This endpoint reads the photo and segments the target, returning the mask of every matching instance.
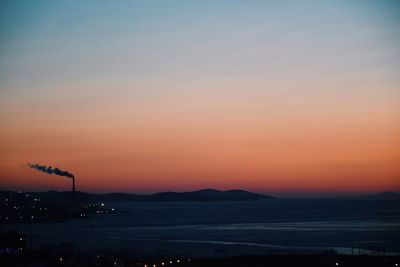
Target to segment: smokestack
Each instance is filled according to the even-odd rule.
[[[74,204],[78,203],[76,202],[75,189],[75,177],[73,177],[72,180],[72,198],[73,204]]]
[[[64,176],[72,179],[72,195],[73,201],[75,204],[75,176],[67,171],[63,171],[57,168],[52,168],[51,166],[47,166],[36,164],[27,163],[27,165],[29,168],[36,169],[36,170],[44,172],[48,174],[54,174],[60,176]]]

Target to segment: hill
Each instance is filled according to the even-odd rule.
[[[121,202],[140,201],[252,201],[264,199],[272,199],[273,197],[242,190],[231,190],[223,191],[212,189],[202,189],[202,190],[186,192],[163,192],[147,195],[143,195],[124,193],[95,194],[77,191],[74,197],[80,203],[98,202],[115,201]],[[44,201],[55,203],[61,203],[70,202],[73,196],[71,191],[48,191],[46,192],[26,192],[23,194],[30,194],[36,196]],[[4,196],[10,193],[17,194],[16,192],[6,191],[0,191],[0,195]]]
[[[372,195],[368,195],[361,198],[371,199],[375,199],[390,200],[400,200],[400,193],[394,192],[383,192],[378,194]]]
[[[274,197],[254,193],[242,190],[235,190],[221,191],[213,189],[204,189],[202,190],[187,192],[180,193],[176,192],[169,192],[157,193],[149,196],[149,199],[155,201],[246,201],[253,200],[270,199]]]

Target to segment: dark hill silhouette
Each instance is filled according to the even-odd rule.
[[[378,194],[372,195],[368,195],[363,197],[363,198],[374,199],[391,200],[400,200],[400,193],[394,192],[383,192]]]
[[[221,191],[213,189],[205,189],[201,190],[188,192],[179,193],[175,192],[169,192],[157,193],[149,196],[151,200],[164,201],[229,201],[227,200],[244,201],[266,199],[274,198],[273,197],[254,193],[242,190],[235,190]]]
[[[366,195],[357,195],[342,197],[345,199],[353,199],[355,200],[359,199],[368,200],[400,200],[400,193],[398,192],[391,192],[387,191],[381,193]]]
[[[164,192],[147,195],[143,195],[124,193],[95,194],[78,191],[75,192],[74,199],[81,203],[95,202],[112,201],[124,202],[135,201],[251,201],[265,199],[272,199],[273,197],[241,190],[233,190],[223,191],[212,189],[202,189],[202,190],[187,192]],[[72,197],[72,191],[48,191],[46,192],[25,192],[34,195],[45,201],[55,203],[63,203],[71,201]],[[6,194],[12,191],[0,191],[0,195]]]

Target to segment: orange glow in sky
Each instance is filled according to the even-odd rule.
[[[0,187],[5,189],[28,190],[70,190],[70,181],[66,178],[49,175],[27,168],[24,164],[28,162],[48,165],[72,172],[77,178],[77,190],[99,192],[116,191],[142,193],[170,190],[181,191],[208,188],[228,189],[237,188],[280,195],[324,193],[329,194],[363,193],[400,190],[400,123],[399,62],[398,13],[381,20],[385,7],[359,7],[343,2],[333,6],[325,2],[306,10],[295,4],[278,6],[272,12],[268,4],[254,3],[242,8],[241,4],[225,6],[200,1],[168,9],[131,2],[128,7],[100,6],[87,15],[90,7],[55,4],[48,13],[39,14],[41,9],[9,4],[7,11],[21,16],[2,18],[9,23],[1,29],[0,59]],[[68,16],[73,13],[84,19],[69,22]],[[105,17],[111,7],[118,16]],[[288,14],[287,19],[281,20],[281,14]]]

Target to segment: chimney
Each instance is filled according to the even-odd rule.
[[[73,205],[77,205],[75,190],[75,177],[72,177],[72,203]]]

